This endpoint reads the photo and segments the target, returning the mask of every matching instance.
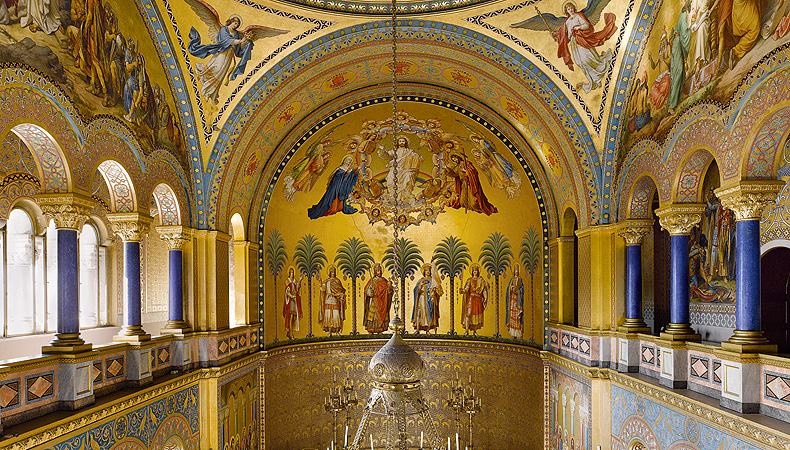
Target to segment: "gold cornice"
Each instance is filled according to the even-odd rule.
[[[419,351],[424,351],[420,347],[435,347],[454,351],[459,349],[478,350],[493,350],[517,354],[528,355],[537,359],[541,359],[541,350],[523,345],[513,344],[503,342],[475,341],[448,339],[433,340],[429,339],[414,339],[409,338],[403,339]],[[265,355],[266,360],[294,353],[343,348],[355,348],[374,353],[386,343],[386,339],[366,339],[362,340],[351,340],[289,344],[266,350]]]
[[[764,209],[774,202],[778,194],[785,186],[785,182],[777,180],[753,180],[749,181],[744,181],[728,186],[719,188],[714,191],[724,207],[733,211],[738,221],[743,220],[760,220]]]
[[[714,424],[732,431],[738,435],[745,436],[757,442],[765,448],[790,449],[790,435],[779,432],[767,426],[754,422],[746,420],[742,417],[722,409],[716,409],[704,403],[676,394],[672,391],[659,386],[645,383],[633,377],[605,368],[609,373],[609,379],[615,384],[647,397],[653,398],[667,407],[689,413],[696,418],[701,418]]]
[[[693,203],[678,203],[659,208],[655,212],[659,219],[659,222],[662,228],[668,231],[670,235],[688,235],[694,227],[700,223],[706,205]]]

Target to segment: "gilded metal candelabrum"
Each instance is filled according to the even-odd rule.
[[[461,433],[461,414],[468,414],[468,434],[469,432],[468,444],[465,446],[466,450],[473,450],[473,422],[474,416],[481,410],[481,399],[475,396],[475,389],[471,386],[464,387],[461,384],[457,374],[455,379],[451,381],[450,392],[446,401],[446,405],[454,410],[455,414],[456,428],[456,440]],[[470,386],[473,381],[470,374]]]
[[[337,417],[342,411],[346,412],[345,424],[346,428],[343,448],[347,448],[348,430],[350,419],[350,408],[359,404],[356,393],[349,377],[347,376],[342,385],[330,388],[328,397],[325,397],[324,407],[327,412],[331,412],[332,416],[333,438],[331,448],[337,447]],[[333,377],[333,381],[336,382],[336,373]]]

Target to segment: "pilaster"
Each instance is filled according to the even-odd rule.
[[[229,251],[228,246],[230,239],[229,235],[220,231],[196,230],[193,233],[193,253],[195,269],[199,275],[194,280],[195,284],[195,295],[194,320],[191,324],[195,331],[215,331],[229,328]]]
[[[575,239],[572,237],[559,237],[554,241],[556,244],[557,257],[558,287],[557,291],[558,303],[558,319],[559,323],[568,324],[572,324],[574,319],[574,301],[575,291],[574,286],[576,282],[576,270],[574,258],[574,243]]]

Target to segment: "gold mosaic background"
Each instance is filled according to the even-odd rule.
[[[506,450],[541,448],[543,431],[543,367],[538,351],[526,347],[504,344],[443,341],[409,340],[414,349],[420,353],[425,363],[423,394],[429,403],[439,434],[446,443],[447,436],[455,435],[454,413],[445,406],[450,382],[458,371],[462,381],[467,384],[472,373],[476,393],[482,400],[483,408],[475,420],[475,445],[479,448]],[[322,407],[329,387],[341,383],[348,372],[363,404],[370,392],[367,369],[370,358],[386,341],[369,341],[338,342],[290,347],[270,351],[265,361],[265,448],[275,450],[322,449],[328,446],[332,435],[330,414]],[[374,417],[368,430],[373,431],[375,448],[383,448],[381,435],[376,432],[383,429],[383,424]],[[358,406],[352,413],[349,435],[353,435],[362,410]],[[343,440],[344,422],[339,419],[338,431],[339,441]],[[416,435],[409,445],[418,448],[420,435]],[[461,448],[465,445],[466,428],[462,427]],[[337,382],[333,383],[333,374],[337,374]]]

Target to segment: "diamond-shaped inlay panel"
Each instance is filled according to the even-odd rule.
[[[766,397],[772,398],[790,403],[790,377],[783,376],[766,372],[765,389],[765,393]]]
[[[709,377],[709,360],[705,358],[701,358],[692,356],[690,358],[690,375],[695,378],[703,379],[707,381]]]
[[[562,346],[564,347],[568,347],[569,345],[570,339],[569,335],[563,333],[562,336]]]
[[[557,344],[559,339],[558,334],[556,331],[552,331],[550,334],[550,342],[555,345]]]
[[[579,343],[579,339],[577,336],[573,336],[571,339],[570,347],[573,349],[578,349]]]
[[[652,365],[656,364],[655,363],[655,352],[653,348],[644,346],[642,347],[641,356],[642,362]]]
[[[164,348],[159,349],[157,358],[159,362],[160,365],[169,362],[170,358],[170,353],[168,348],[166,347],[162,347]]]
[[[253,343],[257,342],[258,337],[256,333],[252,333],[250,337],[251,342]]]
[[[219,353],[222,354],[227,353],[229,347],[228,344],[227,340],[221,340],[218,346]]]
[[[247,339],[245,335],[241,335],[239,338],[239,344],[240,348],[246,347]]]
[[[31,401],[40,399],[49,396],[53,394],[53,373],[47,373],[49,374],[31,376],[26,379],[27,393],[27,401]]]
[[[590,341],[586,339],[580,339],[578,348],[581,353],[589,355],[590,351]]]
[[[721,379],[721,368],[722,366],[720,361],[716,360],[713,361],[712,381],[717,384],[721,384],[722,380]]]
[[[107,370],[107,379],[115,378],[119,377],[123,375],[124,367],[124,361],[123,356],[111,359],[108,359],[106,364]]]
[[[234,337],[230,339],[230,346],[231,350],[235,350],[237,348],[238,344],[237,338],[235,337]]]
[[[0,386],[0,407],[7,408],[19,405],[20,398],[19,397],[19,379],[15,380],[7,383]]]

